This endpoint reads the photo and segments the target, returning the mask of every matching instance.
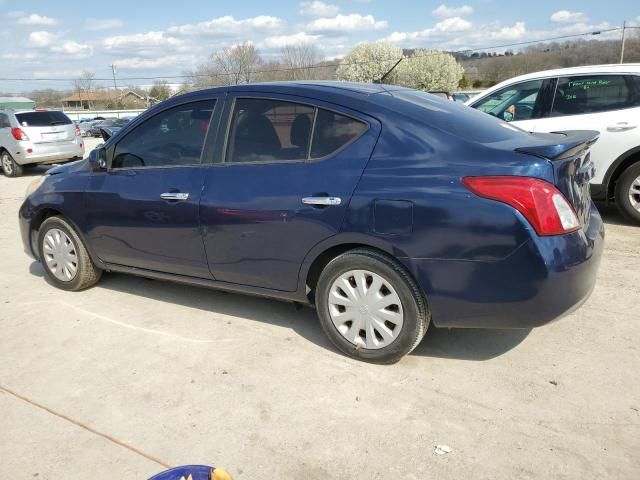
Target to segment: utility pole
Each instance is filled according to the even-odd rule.
[[[620,58],[620,63],[621,65],[624,61],[624,55],[625,43],[626,37],[625,39],[626,25],[626,21],[623,22],[622,35],[621,51]]]
[[[116,105],[119,104],[118,94],[116,78],[116,68],[115,64],[111,64],[112,73],[113,79],[114,89],[115,99]]]

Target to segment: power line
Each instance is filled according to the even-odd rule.
[[[493,50],[528,45],[536,44],[578,37],[599,35],[605,33],[623,30],[623,27],[615,27],[606,29],[574,34],[551,37],[535,40],[468,49],[452,51],[433,51],[422,54],[414,55],[404,59],[411,60],[435,55],[454,54],[465,54],[487,50]],[[194,72],[177,75],[163,75],[128,77],[119,77],[119,81],[150,80],[166,80],[203,77],[205,78],[231,76],[236,74],[236,72],[227,72],[205,73],[199,74]],[[307,69],[314,69],[344,66],[361,65],[375,63],[380,63],[380,59],[368,61],[345,63],[338,62],[317,64],[303,67],[286,67],[252,71],[246,72],[249,74],[259,74],[285,72]],[[76,80],[76,78],[55,78],[51,77],[31,78],[26,77],[14,78],[0,77],[0,81],[44,81],[71,82]],[[112,77],[94,78],[95,81],[113,81]],[[404,58],[402,56],[401,59],[395,58],[388,60],[395,62]],[[626,26],[627,29],[640,27],[635,27]]]

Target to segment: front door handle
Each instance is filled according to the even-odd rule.
[[[620,122],[615,124],[607,126],[607,131],[614,132],[621,132],[631,130],[637,127],[636,126],[636,125],[629,124],[626,122]]]
[[[183,201],[188,199],[189,195],[189,193],[177,192],[165,192],[167,193],[162,193],[160,196],[161,199],[171,201]]]
[[[320,196],[315,197],[306,197],[302,198],[302,204],[321,206],[336,206],[341,204],[341,197]]]

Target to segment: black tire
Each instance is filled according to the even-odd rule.
[[[377,251],[363,248],[349,251],[342,254],[330,261],[321,272],[315,295],[317,312],[322,328],[331,341],[339,350],[352,358],[378,364],[393,364],[409,353],[418,345],[426,333],[430,320],[430,314],[425,298],[416,283],[403,266],[390,257]],[[358,346],[346,339],[338,330],[331,319],[328,302],[331,286],[339,276],[351,270],[366,270],[378,275],[391,284],[400,298],[404,315],[402,327],[397,337],[388,345],[377,349]]]
[[[640,178],[640,162],[633,164],[626,169],[619,178],[616,184],[615,191],[615,198],[616,204],[619,210],[627,219],[640,226],[640,210],[637,210],[633,205],[629,196],[632,185],[635,180]],[[640,203],[640,192],[637,197],[636,197]]]
[[[23,167],[15,162],[12,156],[6,151],[2,151],[0,154],[0,162],[4,175],[8,177],[17,177],[23,175]]]
[[[38,235],[38,241],[37,245],[39,257],[48,280],[57,287],[64,290],[73,291],[79,291],[92,286],[98,282],[102,274],[102,270],[96,267],[93,263],[82,240],[75,230],[66,220],[61,217],[54,216],[46,219],[41,226]],[[46,260],[44,248],[45,237],[52,229],[56,229],[60,230],[66,234],[73,244],[73,249],[77,258],[76,272],[74,277],[68,281],[64,281],[56,277],[50,268]]]

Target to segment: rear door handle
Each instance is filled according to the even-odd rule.
[[[615,124],[607,126],[607,131],[614,132],[620,132],[630,130],[636,128],[636,125],[629,124],[626,122],[620,122]]]
[[[336,206],[341,204],[341,197],[319,196],[317,197],[306,197],[302,198],[302,204],[321,206]]]
[[[176,192],[165,192],[167,193],[162,193],[160,196],[161,199],[171,201],[183,201],[188,199],[189,195],[189,193]]]

